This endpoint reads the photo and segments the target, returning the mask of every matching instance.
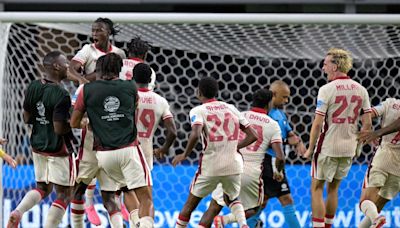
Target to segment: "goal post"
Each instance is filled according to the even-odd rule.
[[[346,48],[352,52],[355,60],[350,75],[366,87],[370,95],[372,104],[376,105],[388,97],[399,97],[400,87],[400,15],[296,14],[196,14],[174,13],[28,13],[2,12],[0,17],[0,100],[2,107],[0,114],[0,136],[8,137],[9,143],[3,147],[21,163],[15,171],[6,165],[2,166],[3,186],[2,208],[4,225],[10,212],[35,183],[34,179],[28,133],[22,118],[22,104],[25,91],[29,82],[42,76],[41,60],[48,51],[59,50],[70,59],[85,43],[90,43],[91,23],[99,17],[107,17],[117,23],[121,33],[113,38],[114,44],[125,49],[130,39],[137,35],[152,43],[153,48],[146,59],[157,74],[156,92],[168,99],[178,130],[178,139],[166,160],[156,161],[153,170],[155,218],[156,227],[172,227],[188,195],[190,182],[196,170],[201,149],[200,144],[183,164],[174,169],[170,164],[174,154],[183,152],[190,130],[188,111],[196,105],[195,90],[200,77],[212,76],[218,79],[220,90],[218,98],[233,104],[243,111],[249,108],[252,92],[269,85],[273,81],[279,79],[288,83],[291,89],[291,98],[285,109],[294,130],[300,135],[304,142],[308,142],[318,89],[327,82],[321,68],[322,60],[327,50],[332,47]],[[358,226],[362,213],[357,207],[362,179],[372,152],[370,146],[365,146],[361,157],[354,160],[354,164],[339,193],[339,206],[335,222],[336,227]],[[309,162],[296,156],[290,147],[286,147],[287,162],[286,169],[301,226],[309,226],[311,212]],[[43,224],[52,197],[31,210],[21,223],[22,227],[37,227]],[[283,227],[284,216],[279,210],[279,202],[271,199],[262,217],[269,227]],[[384,208],[390,226],[400,226],[400,201],[398,196]],[[194,214],[190,225],[194,226],[206,208],[209,198],[205,198]],[[96,207],[100,213],[102,221],[107,225],[107,218],[101,205],[100,195],[96,192]],[[161,146],[164,138],[164,130],[158,130],[154,140],[155,146]],[[61,224],[65,226],[69,224],[69,211]],[[64,84],[71,93],[75,88],[69,83]]]

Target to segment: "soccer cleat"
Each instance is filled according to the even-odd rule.
[[[130,215],[125,205],[123,204],[125,203],[121,203],[121,212],[124,220],[128,222],[129,222],[129,217]]]
[[[382,226],[386,223],[386,219],[385,216],[381,215],[377,217],[374,221],[370,228],[379,228],[384,227]]]
[[[218,216],[214,217],[214,222],[213,220],[214,226],[216,228],[223,228],[224,226],[223,220],[223,216]]]
[[[94,205],[90,205],[92,206],[85,206],[85,212],[90,223],[94,225],[99,226],[101,225],[101,221],[98,214],[97,213],[97,212],[94,207]]]
[[[20,222],[22,216],[21,212],[17,211],[19,210],[15,210],[11,212],[10,216],[8,221],[7,228],[18,228],[18,226]]]

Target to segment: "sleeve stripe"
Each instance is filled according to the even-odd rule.
[[[251,125],[249,123],[245,125],[239,124],[245,128],[247,128]]]
[[[325,116],[325,113],[317,110],[316,109],[315,113],[322,116]]]
[[[163,117],[163,120],[170,119],[168,118],[173,118],[173,116],[171,115],[167,115]]]
[[[196,125],[202,125],[204,124],[200,122],[196,122],[191,124],[193,125],[191,126]]]
[[[272,139],[271,144],[276,143],[282,143],[282,140],[273,140]]]
[[[376,116],[380,116],[379,115],[378,111],[374,108],[371,108],[372,112],[374,112]]]
[[[367,108],[369,109],[364,109],[364,113],[368,113],[372,112],[371,108]]]
[[[71,60],[76,61],[82,64],[83,66],[85,63],[85,61],[77,57],[75,57]]]

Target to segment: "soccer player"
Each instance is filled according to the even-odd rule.
[[[322,70],[326,73],[329,82],[319,89],[317,101],[316,114],[311,129],[309,147],[304,157],[309,157],[313,152],[311,173],[312,179],[311,189],[312,197],[312,219],[313,227],[331,227],[333,223],[338,201],[338,190],[341,180],[346,177],[352,164],[352,158],[356,155],[358,128],[358,123],[361,115],[362,128],[361,126],[361,132],[371,130],[371,108],[368,94],[366,89],[347,75],[352,66],[352,60],[351,53],[342,49],[333,48],[328,51],[324,61]],[[323,191],[325,182],[328,182],[327,187],[327,199],[325,205],[323,199]]]
[[[288,181],[284,169],[283,172],[283,179],[278,181],[274,177],[274,170],[276,169],[274,165],[275,155],[275,151],[270,147],[265,155],[263,174],[264,188],[264,200],[262,209],[266,207],[269,198],[277,197],[282,207],[285,220],[289,227],[297,228],[301,227],[295,213],[294,201],[291,195]],[[283,141],[285,141],[290,145],[294,146],[297,154],[302,155],[305,153],[306,149],[300,138],[294,132],[290,125],[286,115],[283,111],[283,106],[288,103],[290,95],[290,88],[284,81],[276,80],[269,86],[273,94],[271,108],[268,113],[269,116],[279,124],[281,131]],[[258,218],[263,210],[259,210],[255,216],[249,218],[248,223],[250,227],[262,227],[262,221]]]
[[[57,51],[47,53],[43,60],[43,64],[45,71],[45,75],[43,79],[31,82],[27,90],[23,106],[24,110],[24,122],[32,125],[32,132],[30,140],[32,146],[35,177],[37,186],[26,194],[15,210],[11,214],[8,223],[7,228],[17,228],[23,214],[33,207],[50,194],[54,186],[56,190],[56,199],[52,204],[48,212],[44,228],[50,228],[57,227],[62,219],[70,200],[70,193],[75,181],[75,172],[73,154],[67,150],[67,145],[73,136],[71,129],[68,123],[70,115],[69,110],[71,106],[70,96],[67,91],[60,86],[61,80],[67,78],[68,64],[68,60],[64,55]]]
[[[153,154],[158,158],[162,158],[167,155],[169,150],[176,138],[176,128],[172,113],[170,112],[169,105],[166,99],[155,93],[149,89],[149,84],[151,80],[152,71],[149,65],[142,63],[138,63],[133,70],[134,79],[138,87],[139,103],[137,111],[137,126],[138,138],[146,160],[150,170],[153,170]],[[161,120],[164,126],[167,131],[164,145],[160,148],[156,148],[153,153],[153,139],[156,130],[160,123]],[[139,219],[138,212],[139,205],[136,200],[132,205],[127,205],[129,211],[131,211],[130,216],[130,220],[137,224]]]
[[[93,130],[94,138],[94,145],[99,166],[102,171],[113,180],[114,183],[104,183],[105,179],[99,178],[103,199],[104,205],[110,216],[111,223],[113,227],[123,227],[123,220],[118,206],[115,201],[115,192],[122,186],[126,186],[127,190],[125,194],[129,195],[135,193],[140,203],[139,213],[140,219],[140,227],[152,227],[154,222],[153,217],[153,207],[151,191],[150,187],[152,183],[150,172],[141,149],[137,140],[137,133],[135,121],[135,112],[137,107],[138,97],[136,84],[132,81],[124,81],[118,79],[122,64],[122,60],[116,53],[110,53],[105,55],[102,63],[101,70],[102,80],[97,80],[93,82],[85,84],[82,91],[78,96],[71,119],[71,126],[75,128],[80,128],[83,115],[87,112],[90,124]]]
[[[126,80],[131,80],[133,75],[132,76],[132,71],[135,65],[139,63],[143,63],[145,60],[147,56],[148,51],[150,51],[152,47],[149,42],[143,40],[138,36],[134,38],[133,38],[129,44],[128,45],[128,58],[123,60],[123,66],[121,70],[120,77],[121,79]],[[156,75],[153,69],[151,67],[151,80],[148,84],[150,90],[154,90],[155,87]]]
[[[360,208],[366,216],[360,226],[361,228],[368,227],[381,227],[385,224],[386,220],[384,216],[379,216],[378,211],[380,212],[385,204],[396,196],[400,190],[400,168],[397,161],[400,159],[400,131],[398,131],[385,135],[378,133],[382,138],[368,171],[364,190],[360,200]],[[400,119],[400,100],[392,98],[388,98],[381,104],[372,108],[372,117],[382,117],[382,127],[384,128]],[[367,133],[370,135],[377,134],[375,133]]]
[[[93,224],[98,226],[101,225],[101,221],[94,207],[94,193],[96,186],[95,174],[98,169],[97,160],[92,148],[93,148],[93,132],[87,128],[83,128],[81,135],[82,140],[79,159],[79,171],[71,207],[75,209],[71,212],[72,220],[78,223],[83,223],[83,214],[81,214],[81,208],[84,208],[89,221]],[[125,54],[124,51],[111,44],[109,37],[111,35],[115,35],[119,32],[114,28],[114,24],[109,18],[97,18],[92,25],[92,35],[93,43],[84,45],[82,49],[73,57],[70,67],[71,77],[72,80],[79,81],[81,85],[71,100],[76,100],[76,96],[82,88],[82,84],[96,79],[96,62],[100,56],[102,56],[108,53],[117,53],[121,58],[125,58]],[[86,191],[85,200],[83,202],[83,196]]]
[[[239,223],[240,227],[247,227],[243,206],[238,198],[240,189],[240,175],[243,171],[243,163],[242,156],[236,151],[249,145],[258,139],[257,138],[249,123],[234,106],[215,99],[218,92],[218,83],[213,77],[204,77],[199,82],[197,93],[198,99],[203,103],[190,111],[190,117],[192,128],[185,151],[182,154],[176,155],[172,162],[173,166],[175,166],[186,158],[190,153],[201,136],[203,145],[203,151],[200,156],[199,167],[191,184],[188,198],[183,208],[180,213],[176,223],[176,227],[186,227],[189,221],[191,214],[202,199],[209,194],[221,183],[224,194],[224,199]],[[239,128],[246,134],[245,138],[239,142]]]
[[[246,217],[249,218],[257,213],[263,202],[263,182],[262,177],[263,162],[266,150],[271,145],[278,155],[274,159],[274,166],[278,168],[274,171],[274,179],[279,179],[283,178],[284,156],[282,145],[281,131],[277,122],[270,117],[266,115],[268,110],[269,105],[272,98],[272,92],[266,89],[260,89],[253,94],[253,99],[252,108],[248,111],[242,113],[249,122],[257,134],[258,140],[240,151],[243,157],[244,163],[244,171],[241,177],[241,187],[239,196],[244,208]],[[203,216],[200,222],[204,227],[210,227],[214,217],[214,227],[223,227],[227,224],[236,222],[236,218],[232,213],[224,216],[217,216],[225,204],[223,198],[222,185],[218,185],[217,189],[213,191],[211,204]]]

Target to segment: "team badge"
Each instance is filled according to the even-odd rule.
[[[108,112],[115,112],[119,109],[120,105],[120,101],[117,97],[113,96],[109,96],[104,100],[103,105],[104,103],[104,110]]]

